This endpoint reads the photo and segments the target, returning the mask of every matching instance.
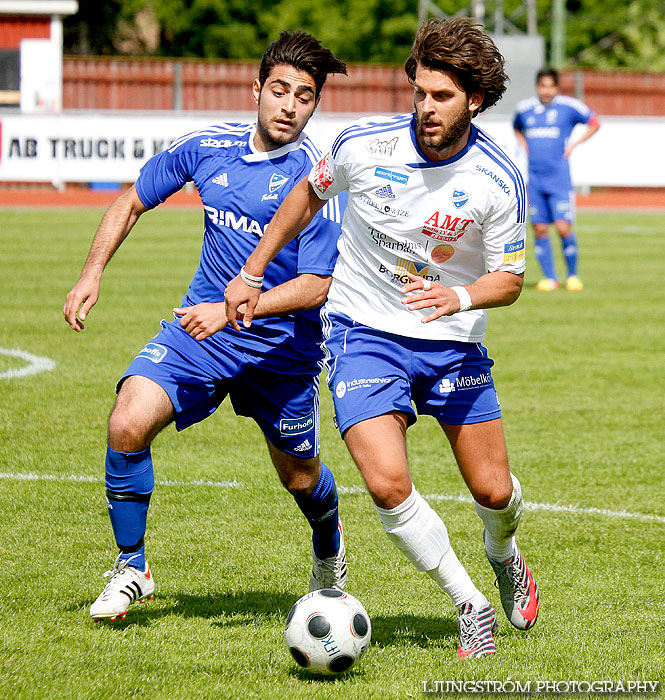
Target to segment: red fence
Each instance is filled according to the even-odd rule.
[[[249,85],[258,72],[257,63],[219,61],[172,60],[65,57],[63,65],[63,104],[66,109],[157,110],[255,110]],[[562,73],[561,84],[563,93],[580,97],[601,115],[665,116],[665,75],[616,72],[572,71]],[[365,65],[350,65],[348,78],[337,76],[330,77],[323,96],[322,109],[328,112],[366,112],[373,113],[410,111],[412,104],[412,93],[401,67]]]

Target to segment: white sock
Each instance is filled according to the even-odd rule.
[[[376,507],[381,522],[389,538],[405,555],[419,571],[425,571],[450,596],[454,604],[459,607],[463,602],[471,602],[475,606],[482,607],[487,604],[487,600],[476,588],[451,547],[446,527],[441,519],[417,491],[414,487],[408,498],[394,509],[384,509]]]
[[[427,572],[430,577],[449,595],[454,605],[458,608],[464,603],[470,602],[477,611],[489,604],[488,600],[474,585],[465,569],[459,561],[453,549],[449,547],[448,551],[443,556],[437,568]]]
[[[509,560],[514,554],[516,550],[516,544],[514,535],[520,522],[523,510],[523,505],[520,482],[512,473],[513,491],[510,502],[504,509],[498,510],[490,509],[475,503],[476,511],[483,521],[485,529],[485,548],[490,559],[497,562],[503,562]]]

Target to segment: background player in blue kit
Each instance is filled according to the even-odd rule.
[[[594,112],[576,98],[559,95],[559,77],[557,71],[545,67],[536,74],[536,96],[518,103],[513,123],[516,137],[528,154],[528,189],[531,221],[535,235],[535,253],[544,277],[536,285],[537,291],[552,291],[561,287],[556,274],[551,243],[548,234],[549,225],[553,223],[560,237],[567,271],[566,288],[570,291],[582,291],[583,284],[578,275],[578,246],[574,230],[574,192],[570,175],[569,158],[574,148],[594,134],[600,126]],[[576,124],[585,124],[589,127],[574,141],[568,140]]]
[[[520,483],[510,469],[498,400],[491,373],[493,363],[483,345],[488,308],[511,305],[520,295],[525,267],[526,189],[518,169],[492,139],[472,124],[472,117],[498,102],[505,90],[504,60],[488,34],[465,18],[427,21],[418,32],[404,69],[414,89],[414,114],[362,118],[343,130],[311,173],[289,194],[246,264],[247,271],[258,277],[272,259],[337,193],[348,192],[337,261],[323,316],[327,370],[339,430],[363,477],[387,536],[419,571],[427,572],[458,610],[459,658],[480,657],[495,653],[496,612],[490,602],[474,584],[453,550],[445,523],[414,487],[409,468],[406,431],[416,420],[416,412],[433,416],[442,427],[483,524],[485,552],[495,573],[504,612],[516,629],[528,630],[537,622],[539,591],[514,538],[524,508]],[[226,287],[227,315],[234,324],[237,305],[247,303],[243,323],[248,326],[258,294],[239,276]]]
[[[147,512],[154,481],[150,445],[155,436],[173,420],[179,431],[209,416],[228,394],[237,414],[252,417],[263,431],[277,474],[313,527],[313,569],[309,590],[346,585],[345,547],[338,512],[336,485],[331,471],[319,461],[318,384],[321,332],[318,307],[325,301],[335,260],[341,217],[338,201],[334,201],[273,262],[262,281],[246,277],[249,284],[265,289],[259,304],[259,319],[248,333],[226,327],[223,291],[253,249],[284,197],[321,156],[302,131],[317,106],[328,73],[346,73],[346,66],[307,32],[284,33],[267,48],[252,88],[258,107],[257,124],[223,124],[185,135],[147,162],[135,184],[112,204],[102,220],[78,282],[69,293],[62,313],[72,328],[78,332],[98,297],[104,268],[142,214],[161,203],[190,180],[196,184],[205,212],[205,232],[199,265],[172,323],[162,322],[161,330],[137,355],[118,384],[118,396],[110,417],[106,463],[106,494],[114,535],[120,551],[108,583],[89,611],[93,619],[124,617],[131,602],[152,597],[155,585],[143,552]]]

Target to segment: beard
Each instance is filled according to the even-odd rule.
[[[270,149],[276,149],[288,144],[297,139],[300,133],[300,130],[294,135],[294,131],[288,132],[279,131],[275,128],[270,130],[270,124],[265,124],[259,119],[257,122],[257,130],[264,142],[272,148]]]
[[[419,145],[435,151],[441,151],[445,150],[459,141],[464,135],[471,123],[472,117],[472,113],[464,106],[460,111],[451,117],[450,121],[446,124],[440,124],[443,128],[442,133],[435,135],[429,135],[424,131],[423,116],[416,111],[416,135]]]

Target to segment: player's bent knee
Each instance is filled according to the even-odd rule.
[[[367,487],[374,503],[378,508],[387,509],[392,509],[398,506],[406,500],[411,493],[413,486],[411,482],[405,483],[388,479],[374,479],[367,482]]]
[[[271,458],[282,484],[294,497],[307,495],[311,493],[318,481],[321,468],[318,456],[313,458],[299,458],[280,451],[269,443]]]
[[[292,476],[287,482],[285,479],[280,480],[284,486],[292,496],[296,497],[307,496],[311,494],[317,483],[318,479],[312,474],[300,474]]]
[[[488,489],[475,490],[473,494],[475,501],[484,507],[495,510],[500,510],[508,506],[512,495],[512,489],[506,490],[499,487],[493,488],[491,484]]]
[[[138,452],[148,447],[152,440],[152,432],[149,426],[140,425],[127,411],[120,409],[114,409],[109,420],[109,426],[108,443],[110,448],[115,451],[124,452]]]

